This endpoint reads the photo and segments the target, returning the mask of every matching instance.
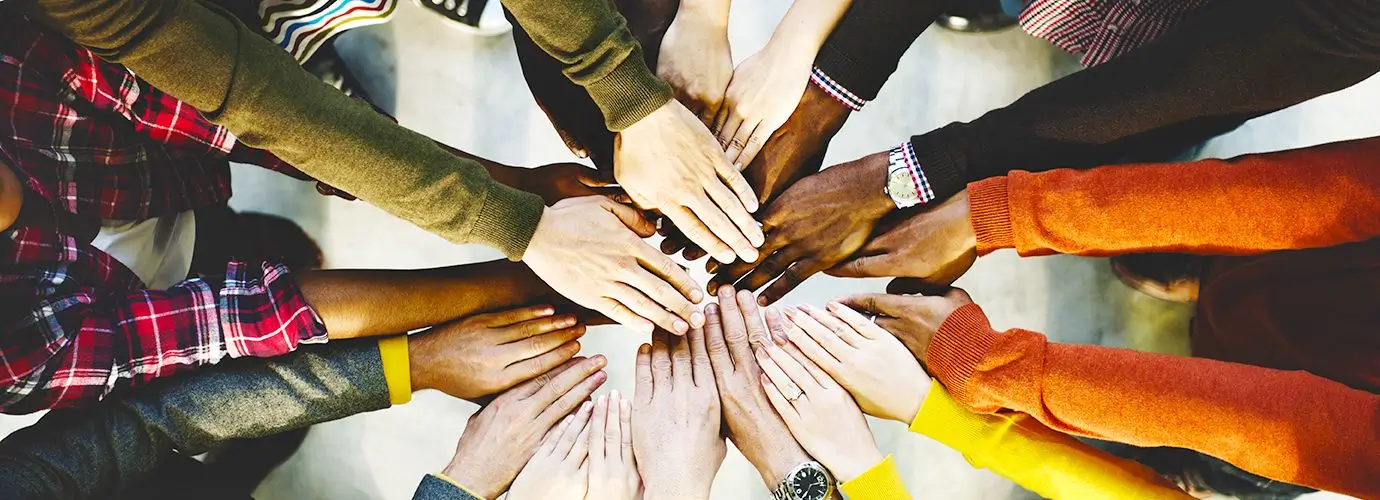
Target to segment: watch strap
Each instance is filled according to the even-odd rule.
[[[895,193],[891,191],[894,186],[888,182],[888,194],[899,208],[908,208],[915,205],[926,204],[936,198],[935,194],[920,164],[911,141],[906,141],[889,151],[888,181],[898,172],[905,171],[908,175],[910,182],[906,184],[906,191],[902,193]]]

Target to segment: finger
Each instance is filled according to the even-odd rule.
[[[679,335],[678,327],[688,329],[687,323],[658,304],[633,286],[625,283],[617,283],[609,292],[609,296],[625,306],[637,315],[650,321],[655,325],[669,332],[673,332]]]
[[[786,238],[773,238],[769,237],[758,251],[759,259],[755,261],[748,261],[728,263],[718,266],[717,272],[711,278],[707,286],[708,290],[715,290],[724,285],[736,284],[737,288],[752,290],[756,288],[747,288],[740,283],[742,278],[763,265],[773,256],[787,246],[788,242]]]
[[[715,380],[706,342],[706,337],[702,328],[693,328],[688,334],[682,343],[688,343],[691,359],[692,379],[696,387],[715,387]]]
[[[782,392],[778,387],[767,375],[764,374],[759,377],[760,382],[767,397],[771,405],[782,418],[787,425],[788,429],[794,432],[798,432],[799,419],[799,415],[791,402],[785,398]]]
[[[741,310],[747,333],[748,344],[769,343],[773,341],[765,324],[763,323],[756,297],[748,291],[741,291],[736,295],[737,302]]]
[[[959,301],[963,303],[972,303],[972,298],[963,288],[953,287],[950,290],[942,294],[947,299]]]
[[[894,295],[911,295],[915,294],[930,295],[941,295],[948,292],[951,288],[947,282],[934,282],[927,279],[901,277],[893,279],[889,282],[886,288],[886,293]]]
[[[753,132],[762,125],[760,121],[746,121],[745,119],[725,146],[725,157],[734,162],[740,157],[742,151],[746,148],[746,144]]]
[[[551,383],[557,376],[589,360],[589,358],[580,357],[568,360],[555,367],[550,370],[539,373],[526,382],[514,388],[511,392],[519,399],[526,399],[537,393],[540,389]]]
[[[716,120],[722,107],[722,99],[717,99],[712,102],[706,102],[704,108],[697,114],[699,119],[711,130],[715,129]]]
[[[594,377],[607,364],[607,360],[601,355],[597,355],[578,363],[554,376],[544,385],[525,401],[531,402],[536,408],[542,408],[550,406],[560,399],[571,393],[581,384]],[[574,404],[559,414],[563,415],[574,409]]]
[[[808,357],[815,363],[820,365],[832,375],[842,364],[838,356],[823,346],[820,340],[809,334],[808,330],[798,325],[792,324],[792,327],[785,328],[786,334],[791,342],[795,345]]]
[[[849,296],[838,299],[840,303],[856,310],[891,317],[905,317],[907,311],[914,301],[913,297],[876,293],[869,293]]]
[[[813,375],[808,372],[802,363],[785,351],[781,346],[769,345],[764,348],[765,353],[776,365],[783,372],[799,387],[807,393],[817,392],[821,386]]]
[[[894,256],[890,254],[881,254],[879,255],[865,255],[849,259],[836,265],[825,271],[829,275],[837,277],[857,278],[874,277],[896,276],[898,272]]]
[[[655,384],[651,366],[651,345],[645,343],[640,345],[636,356],[635,373],[635,391],[634,395],[638,400],[640,404],[646,404],[650,402],[654,389]]]
[[[849,325],[862,336],[866,338],[875,340],[889,334],[876,324],[856,311],[838,302],[835,301],[830,303],[825,307],[837,317]]]
[[[669,393],[672,389],[672,373],[673,369],[667,335],[655,332],[652,337],[651,362],[654,394]]]
[[[776,280],[758,295],[759,304],[766,305],[773,304],[795,289],[807,279],[827,267],[821,264],[817,258],[807,258],[794,263]]]
[[[613,321],[636,331],[649,334],[654,330],[655,326],[652,321],[639,315],[622,303],[612,298],[604,297],[593,302],[593,309]]]
[[[620,402],[619,423],[621,429],[620,440],[623,461],[631,468],[635,458],[633,447],[631,419],[632,413],[631,402],[625,399]]]
[[[576,316],[571,314],[564,314],[557,316],[538,317],[515,323],[510,323],[500,328],[499,339],[505,344],[532,338],[555,331],[575,327],[577,322]]]
[[[765,259],[753,269],[735,283],[736,287],[742,290],[758,290],[777,278],[791,267],[796,260],[802,257],[802,250],[797,247],[788,246],[777,251]],[[759,296],[757,300],[759,305],[765,305]]]
[[[719,183],[711,183],[705,186],[705,190],[711,199],[728,217],[731,221],[754,248],[754,252],[751,260],[756,260],[755,247],[758,247],[764,243],[764,237],[761,227],[746,209],[746,207],[729,188]]]
[[[570,424],[574,417],[573,415],[567,415],[555,426],[546,433],[537,451],[533,456],[544,456],[553,454],[553,450],[557,449],[557,445],[565,430]]]
[[[576,447],[580,437],[586,430],[590,421],[592,412],[592,406],[590,402],[584,401],[572,417],[571,424],[563,432],[553,452],[558,457],[568,457],[572,449]]]
[[[719,114],[719,118],[716,121],[716,136],[722,148],[726,150],[730,147],[730,143],[744,123],[741,116],[734,112],[735,107],[735,103],[730,102],[726,102]]]
[[[717,260],[726,263],[732,262],[736,259],[736,255],[732,247],[718,238],[697,216],[685,207],[674,207],[666,210],[666,214],[692,243],[705,250]]]
[[[619,393],[615,390],[610,393],[605,417],[604,428],[599,440],[594,439],[592,434],[591,439],[592,444],[602,441],[598,457],[605,462],[621,462],[621,437],[622,433],[621,410],[623,402]]]
[[[782,390],[783,394],[788,393],[793,393],[797,390],[803,390],[774,360],[766,351],[769,347],[760,347],[755,350],[756,360],[762,372],[776,386]]]
[[[588,458],[588,454],[590,447],[590,438],[596,426],[595,419],[602,413],[596,408],[591,411],[589,416],[585,418],[586,422],[582,427],[578,434],[574,439],[573,445],[565,456],[565,460],[569,462],[580,463],[584,462]],[[585,408],[592,406],[597,406],[597,402],[592,405],[590,401],[584,401],[581,406],[580,412],[586,412]],[[603,395],[599,395],[599,400],[606,397]],[[602,425],[598,428],[602,429]]]
[[[735,368],[724,334],[723,320],[718,304],[711,303],[705,306],[706,322],[704,329],[708,354],[715,374],[730,372]]]
[[[751,136],[747,140],[742,151],[733,163],[736,165],[750,165],[761,150],[765,142],[775,130],[775,128],[768,129],[764,124],[758,126]]]
[[[671,286],[678,295],[694,304],[700,304],[705,297],[703,291],[685,269],[666,256],[657,254],[650,246],[643,245],[637,249],[636,256],[642,267]]]
[[[490,327],[501,327],[536,319],[551,316],[554,312],[554,307],[550,305],[537,305],[498,312],[476,315],[472,319],[479,324]]]
[[[727,214],[734,211],[741,212],[741,215],[751,221],[749,216],[739,203],[730,203],[721,205],[714,199],[713,194],[690,202],[689,207],[694,215],[700,219],[705,225],[717,238],[730,246],[735,255],[745,261],[756,261],[758,254],[756,247],[746,236],[749,231],[734,224]],[[760,229],[756,225],[754,220],[751,224],[753,231],[760,233]],[[706,192],[720,191],[705,185]]]
[[[726,161],[718,163],[717,173],[721,179],[737,197],[739,202],[747,211],[755,213],[760,207],[760,203],[753,189],[742,172],[748,162],[740,162],[735,164]]]
[[[788,344],[790,336],[788,330],[794,328],[798,328],[786,318],[780,308],[767,308],[765,315],[766,323],[769,334],[767,338],[763,339],[764,342],[769,341],[781,345]]]
[[[802,309],[805,314],[832,333],[839,339],[852,347],[860,347],[866,339],[849,325],[828,312],[806,304]]]
[[[778,346],[778,350],[784,352],[786,356],[792,359],[817,383],[819,387],[829,390],[840,388],[836,381],[817,364],[812,361],[793,343],[787,343],[783,346]]]
[[[570,341],[544,353],[509,365],[504,370],[505,376],[514,383],[532,379],[557,367],[569,360],[579,352],[581,345],[576,341]]]
[[[632,207],[614,202],[605,198],[603,201],[603,207],[615,215],[630,229],[635,233],[642,238],[646,238],[650,237],[656,233],[656,226],[639,211]]]
[[[595,400],[591,419],[588,427],[586,443],[588,459],[593,463],[600,464],[595,467],[601,466],[605,456],[604,439],[608,419],[607,415],[610,403],[608,395],[599,395]]]
[[[672,382],[676,388],[686,388],[693,387],[694,382],[693,361],[688,336],[675,339],[669,339],[672,373]]]
[[[752,350],[740,303],[737,299],[734,289],[730,286],[723,286],[718,289],[718,303],[722,310],[721,323],[724,339],[732,367],[743,366],[744,363],[751,363]]]
[[[577,383],[547,406],[535,419],[539,425],[549,425],[560,417],[573,411],[607,380],[607,374],[603,371],[597,371]]]
[[[627,278],[625,283],[635,289],[641,295],[653,301],[653,306],[670,315],[670,325],[658,325],[681,336],[693,326],[689,321],[693,320],[703,325],[703,315],[694,304],[662,278],[644,268],[635,270]],[[657,266],[681,269],[666,256],[655,255],[666,263]],[[685,280],[690,281],[689,275],[680,270]],[[650,253],[655,254],[653,250],[647,249]]]

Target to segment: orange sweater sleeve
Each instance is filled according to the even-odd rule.
[[[1187,448],[1218,457],[1257,475],[1370,499],[1380,495],[1380,397],[1301,371],[1284,371],[1199,358],[1188,358],[1093,346],[1049,343],[1042,334],[1016,329],[1001,333],[994,331],[980,308],[972,303],[956,311],[942,324],[925,355],[926,365],[960,403],[977,412],[990,413],[1005,409],[1027,413],[1051,428],[1071,434],[1117,441],[1144,447],[1165,446]]]
[[[1088,170],[1061,169],[1037,173],[1019,171],[969,184],[970,208],[980,256],[1000,248],[1015,248],[1022,256],[1065,254],[1103,256],[1137,252],[1169,252],[1221,255],[1247,255],[1279,250],[1323,247],[1380,237],[1380,137],[1279,152],[1183,163],[1117,165]]]

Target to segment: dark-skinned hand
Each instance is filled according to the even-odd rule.
[[[971,297],[962,289],[952,288],[942,295],[928,296],[919,295],[861,294],[841,298],[838,302],[866,314],[876,314],[875,323],[901,340],[917,359],[923,362],[932,339],[947,318],[961,307],[972,303]]]
[[[577,339],[584,335],[586,328],[571,314],[556,315],[553,306],[540,305],[493,313],[480,314],[442,325],[409,338],[408,347],[413,388],[434,388],[458,398],[475,399],[499,392],[551,370],[574,357],[581,347]]]
[[[623,190],[615,186],[611,178],[596,169],[576,163],[556,163],[533,168],[510,167],[517,171],[515,188],[539,195],[548,206],[564,199],[592,195],[600,195],[607,196],[622,204],[630,204],[631,200]]]
[[[842,127],[851,113],[850,109],[812,83],[806,89],[799,103],[787,121],[772,134],[763,148],[743,172],[763,206],[767,206],[793,184],[806,176],[819,171],[829,142]],[[691,261],[704,257],[707,253],[692,244],[667,220],[662,220],[661,233],[666,238],[660,247],[668,256],[682,251],[682,257]],[[715,272],[720,264],[712,260],[708,264],[709,272]]]
[[[767,237],[757,261],[750,263],[736,262],[719,270],[708,284],[711,292],[721,285],[733,284],[739,289],[756,290],[770,283],[758,296],[759,305],[769,305],[780,299],[810,276],[831,268],[850,257],[865,244],[880,220],[896,207],[883,188],[889,163],[887,153],[881,152],[832,167],[800,180],[764,210],[762,224]]]
[[[833,276],[854,278],[873,277],[892,277],[913,278],[915,286],[925,285],[931,290],[951,284],[965,273],[976,261],[976,237],[970,218],[969,198],[967,192],[963,191],[933,208],[914,212],[890,225],[883,224],[869,241],[852,257],[825,272]]]

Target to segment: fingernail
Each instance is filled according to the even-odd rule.
[[[754,249],[745,249],[738,255],[741,257],[747,262],[756,262],[759,256],[758,252]],[[754,246],[760,245],[762,243],[754,243]]]
[[[765,307],[770,304],[769,303],[766,296],[762,296],[757,298],[757,302],[759,306]]]
[[[581,406],[579,410],[579,412],[583,413],[587,412],[591,409],[592,405],[593,404],[589,401],[585,401]]]
[[[641,354],[646,354],[650,352],[650,348],[651,346],[647,344],[642,344],[638,349],[638,353]]]
[[[704,313],[698,311],[694,311],[696,312],[692,312],[690,322],[691,326],[696,327],[703,327],[706,321]]]
[[[576,324],[577,320],[574,316],[567,316],[558,322],[559,327],[564,328],[573,326]]]
[[[617,400],[617,399],[621,397],[619,391],[616,389],[612,389],[609,394],[611,399]]]
[[[683,334],[687,332],[690,326],[684,321],[680,320],[676,320],[673,324],[675,331],[680,334]]]
[[[628,399],[624,399],[619,402],[622,412],[631,412],[631,404]]]
[[[602,370],[596,373],[591,377],[595,379],[596,383],[601,383],[607,380],[607,373]]]
[[[829,310],[834,311],[839,311],[844,309],[844,305],[836,301],[830,301],[826,306]]]
[[[606,395],[599,395],[597,400],[597,404],[602,405],[606,405],[608,399]]]
[[[607,363],[607,358],[601,354],[597,354],[590,359],[594,360],[596,365],[602,366]]]
[[[720,253],[715,256],[716,260],[717,260],[724,264],[730,264],[734,262],[736,258],[736,254],[734,254],[731,250],[726,252]]]
[[[701,303],[704,299],[704,293],[698,289],[692,291],[690,295],[690,299],[693,303],[697,304]]]
[[[554,308],[548,306],[543,308],[539,312],[539,316],[549,316],[554,314]]]
[[[711,303],[705,306],[705,310],[706,314],[719,314],[719,307],[717,303]]]
[[[642,325],[639,330],[649,335],[653,334],[655,330],[655,325],[649,321],[644,321]]]

